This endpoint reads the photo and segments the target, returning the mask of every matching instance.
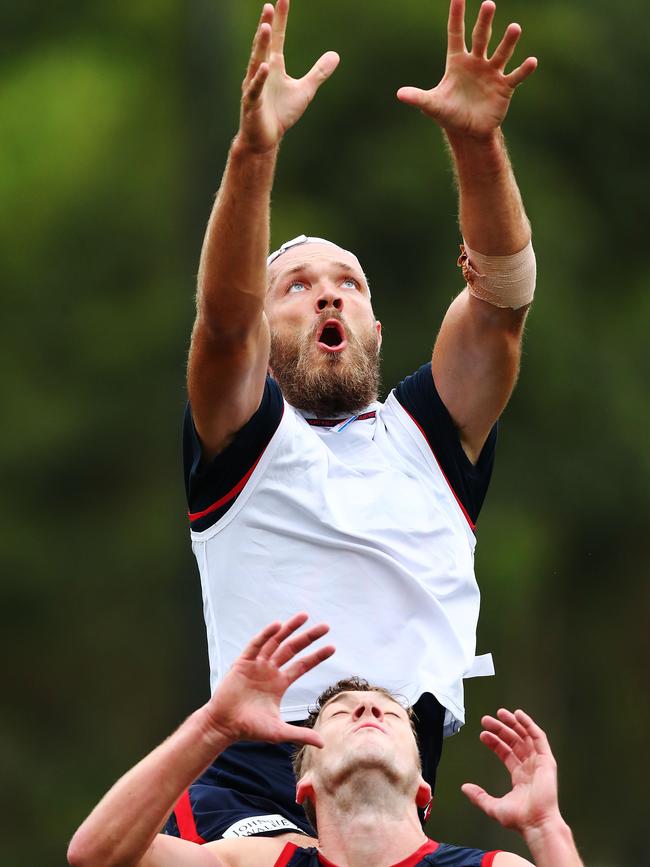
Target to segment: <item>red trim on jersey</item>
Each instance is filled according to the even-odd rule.
[[[333,427],[341,424],[342,426],[345,422],[350,421],[351,417],[343,419],[330,419],[308,418],[305,417],[305,421],[311,426],[324,427]],[[376,411],[369,411],[355,417],[355,421],[357,420],[361,421],[376,417]]]
[[[426,855],[434,852],[438,849],[440,844],[432,840],[429,840],[408,858],[393,866],[396,867],[415,867],[422,859]]]
[[[205,509],[199,512],[192,513],[188,512],[190,523],[215,511],[238,495],[244,487],[255,469],[266,449],[259,455],[259,456],[249,471],[244,476],[229,492]]]
[[[285,406],[283,400],[282,412],[280,421],[271,438],[262,451],[250,469],[244,476],[229,492],[205,509],[194,513],[188,512],[188,517],[191,522],[203,517],[213,512],[233,499],[242,491],[263,455],[278,429],[283,419]]]
[[[427,840],[420,848],[405,859],[391,866],[394,867],[415,867],[422,859],[425,855],[433,853],[438,849],[440,844],[432,840]],[[318,853],[319,862],[326,867],[338,867],[334,863],[325,858],[322,854]]]
[[[415,852],[406,859],[399,862],[391,867],[416,867],[423,857],[436,851],[440,845],[437,841],[429,840]],[[287,843],[280,854],[279,858],[275,862],[274,867],[286,867],[295,853],[300,847],[293,843]],[[495,850],[490,852],[485,853],[481,861],[481,867],[492,867],[494,859],[503,850]],[[334,863],[330,861],[318,852],[318,861],[325,867],[338,867]]]
[[[400,403],[400,405],[421,432],[430,449],[433,456],[442,474],[468,523],[472,530],[475,531],[475,524],[471,519],[464,506],[452,486],[443,470],[431,445],[422,427],[411,413]]]
[[[287,865],[298,848],[297,845],[289,842],[285,846],[280,854],[279,858],[275,861],[274,867],[285,867]]]
[[[179,832],[182,839],[195,843],[202,844],[206,842],[198,833],[193,814],[189,794],[189,789],[184,792],[175,804],[174,811]]]

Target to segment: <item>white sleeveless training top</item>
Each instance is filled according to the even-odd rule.
[[[491,659],[473,657],[480,596],[473,569],[475,536],[422,431],[391,392],[385,403],[371,406],[377,415],[336,427],[313,427],[285,400],[281,422],[231,508],[208,529],[190,534],[200,572],[207,630],[212,691],[251,637],[269,622],[306,610],[312,623],[325,621],[333,628],[325,640],[336,645],[336,654],[298,680],[286,693],[281,710],[285,721],[304,719],[321,691],[336,681],[356,674],[401,695],[413,704],[423,692],[431,692],[446,709],[445,734],[451,734],[464,723],[463,677],[491,673]]]

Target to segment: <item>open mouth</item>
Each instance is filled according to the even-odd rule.
[[[330,319],[324,323],[318,336],[317,340],[317,344],[323,349],[330,352],[335,352],[343,350],[347,344],[343,327],[339,321],[335,319]]]

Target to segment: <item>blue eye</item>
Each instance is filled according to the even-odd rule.
[[[287,293],[296,293],[301,292],[307,288],[303,282],[299,281],[295,281],[289,285],[287,289]]]
[[[342,285],[346,288],[356,289],[359,288],[359,285],[355,279],[351,278],[346,278],[342,281]]]

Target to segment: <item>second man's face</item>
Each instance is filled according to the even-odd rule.
[[[316,789],[322,787],[331,792],[355,773],[377,772],[402,792],[412,792],[414,800],[421,786],[426,786],[421,777],[419,754],[409,716],[403,707],[388,695],[375,691],[361,692],[351,691],[341,693],[325,705],[321,711],[315,728],[323,738],[324,745],[322,749],[311,748],[305,773],[310,775]]]

